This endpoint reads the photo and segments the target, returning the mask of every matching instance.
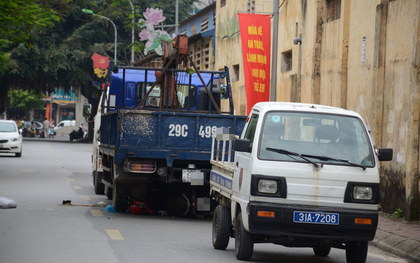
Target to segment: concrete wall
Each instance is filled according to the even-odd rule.
[[[392,213],[398,208],[402,208],[407,219],[420,220],[419,130],[420,108],[420,0],[341,0],[340,17],[335,20],[328,18],[329,6],[327,0],[285,0],[280,9],[279,19],[276,100],[324,104],[345,108],[359,112],[369,124],[378,148],[387,147],[394,149],[394,161],[381,164],[381,205],[384,211]],[[247,10],[247,0],[227,1],[225,6],[220,8],[220,0],[216,4],[216,69],[227,65],[232,70],[233,65],[239,65],[240,70],[239,79],[232,82],[234,102],[236,114],[246,114],[246,98],[243,74],[242,54],[237,12]],[[288,71],[281,71],[282,53],[292,50],[292,68]],[[257,1],[255,12],[272,12],[272,5]],[[302,36],[302,43],[294,46],[293,39]]]
[[[240,11],[246,10],[246,0],[226,1],[226,5],[222,7],[220,5],[220,0],[216,1],[216,43],[215,66],[216,70],[221,69],[225,66],[229,67],[231,77],[234,70],[233,65],[239,65],[239,76],[231,81],[235,114],[238,115],[245,115],[247,111],[246,106],[246,97],[244,77],[242,51],[239,30],[239,26],[237,12]],[[228,101],[222,101],[221,110],[224,111],[229,111],[229,106]]]

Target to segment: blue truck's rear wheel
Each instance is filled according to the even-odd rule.
[[[247,260],[251,259],[253,252],[254,243],[253,240],[253,235],[246,230],[243,225],[242,217],[241,213],[240,213],[237,218],[236,228],[235,235],[236,233],[235,240],[235,253],[238,260]]]
[[[116,211],[125,212],[128,208],[128,198],[122,195],[117,192],[117,185],[115,182],[113,185],[112,201],[112,205]]]
[[[212,239],[214,248],[220,250],[224,250],[227,248],[229,241],[230,235],[231,219],[230,212],[228,207],[222,205],[218,205],[215,210],[214,213],[213,218]]]

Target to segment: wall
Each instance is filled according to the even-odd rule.
[[[238,115],[246,115],[247,110],[246,107],[246,98],[244,77],[243,68],[242,50],[239,31],[239,26],[237,12],[240,11],[246,10],[246,0],[226,1],[226,5],[220,8],[220,0],[216,1],[216,43],[215,66],[216,70],[221,69],[225,66],[229,67],[231,77],[234,70],[233,65],[239,65],[239,76],[231,81],[235,114]],[[228,101],[224,100],[221,106],[221,111],[229,111]]]
[[[279,19],[276,100],[323,104],[346,108],[360,113],[368,122],[377,147],[388,147],[394,149],[394,158],[392,162],[381,163],[381,206],[384,211],[391,213],[398,208],[403,209],[406,219],[420,220],[419,130],[420,126],[420,0],[341,0],[339,19],[329,19],[329,2],[325,0],[285,0],[280,9]],[[243,73],[241,43],[236,12],[246,10],[247,0],[238,1],[226,1],[226,6],[220,8],[220,0],[216,4],[217,23],[216,30],[216,69],[226,65],[231,69],[238,63],[240,68],[239,80],[232,82],[236,114],[246,114],[246,97]],[[282,52],[292,50],[292,70],[281,72]],[[256,5],[256,12],[272,12],[272,5],[262,4]],[[302,36],[302,43],[294,46],[293,39]]]

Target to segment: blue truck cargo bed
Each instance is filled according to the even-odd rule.
[[[246,116],[206,114],[195,112],[170,112],[146,110],[117,110],[102,115],[101,136],[101,146],[109,149],[114,157],[116,163],[122,162],[126,157],[141,158],[166,159],[168,167],[172,167],[172,163],[175,159],[182,160],[195,160],[210,161],[212,131],[218,128],[223,127],[228,128],[237,135],[240,135],[245,124]]]

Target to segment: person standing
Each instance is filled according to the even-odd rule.
[[[43,131],[45,139],[47,136],[48,138],[49,132],[48,133],[49,126],[49,122],[47,118],[45,118],[43,122]]]

